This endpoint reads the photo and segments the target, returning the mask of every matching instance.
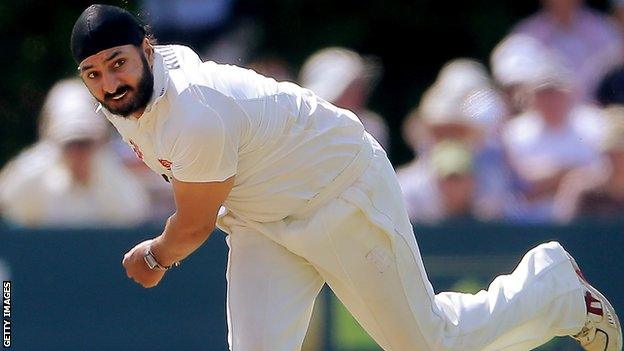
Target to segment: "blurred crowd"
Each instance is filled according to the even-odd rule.
[[[566,223],[579,218],[615,218],[624,213],[624,0],[612,0],[610,14],[588,8],[582,0],[541,0],[541,10],[516,24],[492,51],[488,65],[469,58],[455,58],[444,64],[433,82],[403,121],[402,137],[415,156],[412,161],[396,168],[410,218],[415,223],[432,224],[459,219],[521,223]],[[143,165],[139,157],[112,133],[104,117],[96,112],[96,103],[76,78],[58,82],[49,92],[40,116],[39,141],[8,162],[0,174],[0,211],[7,220],[21,226],[132,226],[148,221],[162,221],[175,209],[170,185]],[[254,23],[232,21],[232,0],[143,0],[143,6],[159,42],[189,44],[207,60],[246,66],[279,81],[295,81],[333,104],[356,112],[366,129],[388,150],[391,143],[387,120],[368,107],[368,99],[384,72],[381,60],[341,47],[328,47],[311,54],[296,75],[286,61],[273,54],[253,58]]]
[[[617,218],[624,208],[624,177],[622,160],[624,152],[623,103],[624,1],[612,1],[612,17],[592,10],[580,0],[542,0],[542,10],[517,24],[490,54],[491,76],[481,63],[468,59],[452,59],[441,70],[435,82],[423,95],[418,105],[405,121],[404,136],[418,157],[397,171],[412,221],[431,224],[453,218],[464,217],[520,223],[565,223],[581,217]]]
[[[490,62],[491,76],[481,62],[463,58],[451,60],[441,69],[435,82],[425,93],[404,124],[404,137],[417,156],[411,163],[397,169],[410,216],[414,222],[433,224],[453,218],[468,218],[523,223],[566,223],[582,217],[617,218],[624,208],[624,177],[622,160],[624,152],[624,109],[618,105],[624,103],[624,71],[622,67],[624,55],[624,1],[612,1],[612,17],[587,8],[582,0],[543,0],[541,11],[519,22],[491,53]]]

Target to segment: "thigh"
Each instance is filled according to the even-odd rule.
[[[404,237],[396,233],[387,233],[369,221],[362,211],[343,201],[336,201],[334,208],[329,208],[325,216],[324,233],[330,250],[336,254],[336,261],[314,262],[322,276],[347,308],[374,339],[386,350],[428,350],[443,349],[441,333],[446,323],[436,306],[433,291],[427,279],[419,253],[410,247],[415,247],[415,243],[407,243]]]
[[[227,239],[229,249],[227,276],[228,283],[227,304],[230,349],[234,351],[261,350],[278,350],[291,351],[300,349],[308,326],[315,298],[324,282],[316,270],[306,261],[252,229],[243,227],[234,227]]]

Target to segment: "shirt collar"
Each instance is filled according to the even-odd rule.
[[[154,51],[154,62],[153,66],[154,84],[154,89],[151,101],[148,104],[144,113],[149,113],[158,102],[165,94],[169,80],[169,76],[168,71],[164,63],[162,55],[156,51]]]

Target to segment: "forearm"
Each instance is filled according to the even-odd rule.
[[[214,229],[214,224],[192,225],[185,223],[178,218],[177,214],[173,214],[167,221],[163,233],[154,239],[151,246],[152,253],[161,265],[168,266],[175,262],[180,261],[187,257],[203,244],[208,238]]]
[[[168,266],[175,262],[181,261],[201,246],[203,242],[207,239],[214,229],[219,209],[224,202],[233,186],[234,180],[233,176],[222,182],[207,182],[203,183],[183,182],[173,179],[173,187],[176,206],[176,212],[168,219],[162,234],[151,243],[151,250],[158,263],[164,266]]]

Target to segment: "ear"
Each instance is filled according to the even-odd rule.
[[[141,47],[143,53],[147,59],[147,60],[150,65],[150,67],[153,63],[154,57],[154,49],[148,38],[144,38]]]

